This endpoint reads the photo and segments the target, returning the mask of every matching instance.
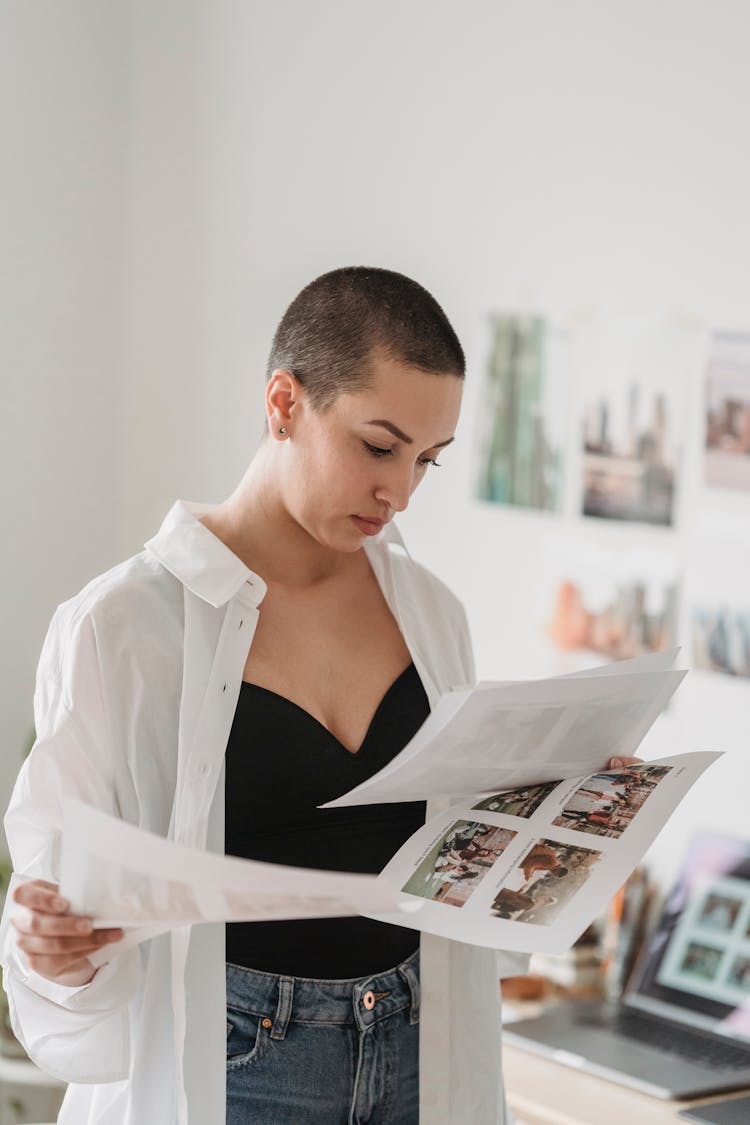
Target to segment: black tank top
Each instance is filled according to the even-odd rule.
[[[270,690],[243,681],[226,752],[226,853],[244,858],[315,868],[377,874],[404,842],[425,822],[425,802],[381,804],[322,810],[316,807],[361,783],[387,764],[408,742],[429,714],[428,699],[413,663],[393,683],[378,706],[360,749],[353,755],[323,725],[302,708]],[[418,932],[358,917],[226,924],[226,955],[229,962],[272,973],[321,979],[339,979],[370,975],[397,965],[418,947]]]

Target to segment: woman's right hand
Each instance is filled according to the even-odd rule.
[[[122,929],[94,929],[90,918],[68,913],[69,903],[59,895],[58,885],[42,880],[35,880],[16,886],[12,899],[21,908],[14,911],[11,920],[16,932],[16,942],[24,953],[31,969],[49,980],[68,986],[77,986],[89,983],[97,970],[88,959],[88,955],[107,944],[122,939]]]

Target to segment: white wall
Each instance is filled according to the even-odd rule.
[[[130,66],[125,8],[110,4],[19,3],[0,5],[0,502],[2,506],[0,692],[3,722],[0,792],[2,807],[32,729],[32,680],[39,648],[54,606],[75,591],[86,578],[116,561],[118,550],[123,384],[124,251],[129,237],[124,186],[128,149],[126,105]]]
[[[116,556],[138,549],[176,495],[218,500],[235,483],[260,433],[262,372],[273,328],[286,303],[308,279],[336,265],[363,262],[397,268],[420,279],[445,305],[466,345],[470,370],[460,440],[402,522],[412,550],[449,581],[467,602],[483,674],[531,675],[537,670],[529,638],[537,591],[528,577],[540,556],[579,523],[478,505],[470,499],[479,386],[489,344],[486,316],[491,309],[538,308],[561,321],[582,305],[645,316],[681,314],[694,323],[748,329],[750,154],[744,141],[750,81],[745,55],[750,13],[744,0],[549,0],[455,4],[445,0],[249,4],[242,0],[98,3],[69,0],[65,8],[38,2],[7,4],[3,110],[12,174],[10,275],[22,274],[33,255],[34,290],[15,292],[7,368],[27,371],[12,414],[25,437],[11,449],[11,538],[23,546],[10,578],[11,667],[3,678],[11,729],[24,726],[33,660],[50,607]],[[732,752],[659,839],[653,861],[666,871],[692,824],[708,820],[743,833],[748,687],[695,676],[681,690],[680,702],[647,751],[728,746]],[[707,500],[694,482],[678,546],[686,552]],[[668,534],[659,529],[612,528],[619,542],[664,543]],[[62,309],[55,283],[73,256],[79,267]],[[687,374],[686,394],[701,395],[698,369]],[[750,504],[740,496],[732,509],[746,521]],[[14,769],[15,746],[9,743],[4,768]],[[30,136],[36,137],[35,161],[25,160]]]

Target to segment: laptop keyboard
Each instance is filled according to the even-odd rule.
[[[663,1051],[715,1069],[740,1069],[750,1067],[750,1046],[746,1049],[730,1042],[717,1041],[714,1037],[703,1033],[699,1030],[668,1023],[632,1009],[624,1008],[616,1016],[615,1027],[618,1032],[643,1044],[657,1047]]]

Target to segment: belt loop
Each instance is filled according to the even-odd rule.
[[[294,977],[280,976],[279,981],[279,990],[278,1003],[270,1038],[276,1040],[284,1040],[292,1011],[294,988]]]
[[[420,1009],[420,982],[418,970],[419,963],[418,954],[408,958],[405,962],[398,966],[399,973],[406,982],[411,992],[411,1004],[409,1022],[413,1026],[419,1023]]]

